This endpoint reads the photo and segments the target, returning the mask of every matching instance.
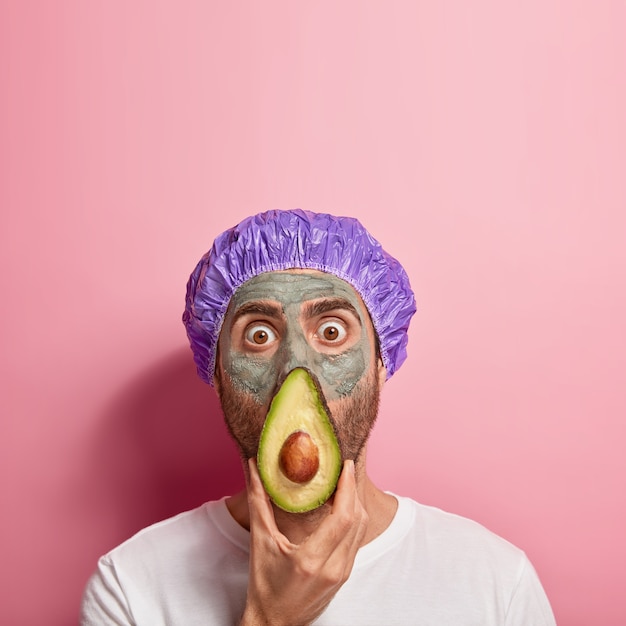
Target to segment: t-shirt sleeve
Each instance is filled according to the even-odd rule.
[[[120,583],[113,563],[105,556],[100,559],[96,570],[89,579],[82,598],[80,626],[102,626],[106,625],[127,626],[134,626],[135,622],[133,618],[125,595]]]
[[[550,604],[536,572],[529,560],[524,556],[520,569],[518,583],[513,593],[506,617],[505,626],[557,626]]]

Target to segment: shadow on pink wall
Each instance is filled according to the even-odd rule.
[[[102,430],[97,435],[90,473],[96,481],[93,493],[100,496],[106,505],[102,524],[110,523],[109,530],[115,529],[116,540],[122,540],[146,525],[199,505],[206,500],[219,498],[239,490],[244,484],[239,455],[225,427],[216,391],[198,379],[190,350],[181,349],[141,373],[116,395],[99,421]]]

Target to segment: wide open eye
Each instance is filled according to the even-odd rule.
[[[328,343],[340,343],[347,337],[347,332],[343,325],[336,321],[325,321],[317,328],[316,334],[321,341]]]
[[[255,345],[260,346],[269,344],[276,340],[276,334],[272,328],[265,324],[256,323],[250,325],[246,330],[245,335],[245,339],[249,342]]]

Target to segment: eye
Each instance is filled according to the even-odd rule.
[[[335,321],[327,321],[320,325],[317,330],[317,336],[323,341],[331,343],[339,343],[345,339],[347,335],[346,329],[342,325]]]
[[[266,345],[276,340],[276,335],[272,328],[271,329],[268,325],[256,323],[251,325],[246,329],[245,338],[248,342],[259,346]]]

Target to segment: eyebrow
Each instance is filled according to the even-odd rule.
[[[304,310],[309,317],[320,315],[336,310],[344,310],[350,312],[361,324],[361,318],[356,308],[347,300],[343,298],[328,298],[305,305]]]
[[[243,304],[240,308],[235,311],[233,322],[245,315],[252,314],[278,318],[282,316],[282,307],[276,304],[260,301],[253,301]]]

